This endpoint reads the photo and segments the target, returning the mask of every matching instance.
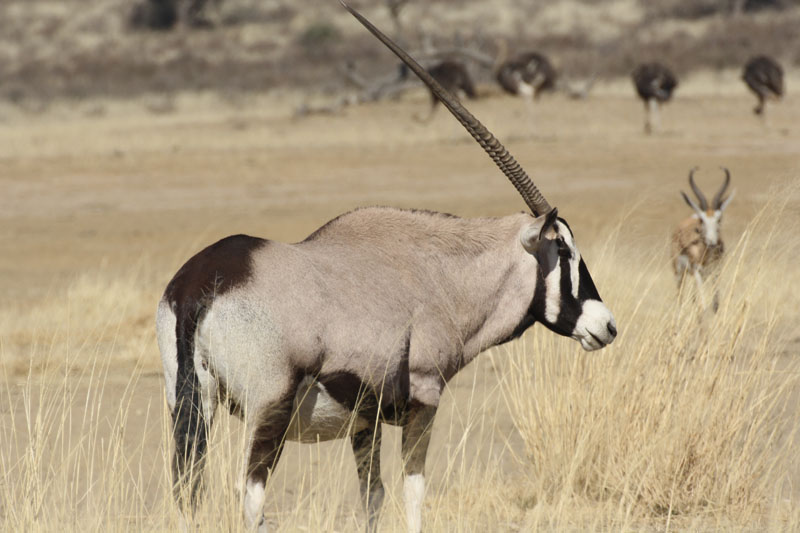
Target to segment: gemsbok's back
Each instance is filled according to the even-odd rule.
[[[439,213],[382,208],[360,208],[328,222],[302,242],[287,244],[241,235],[227,237],[191,257],[168,284],[157,313],[158,342],[164,365],[168,406],[172,413],[175,450],[173,465],[176,498],[184,511],[190,511],[196,501],[210,426],[219,400],[244,419],[249,431],[248,461],[244,475],[244,512],[248,527],[267,530],[262,512],[266,482],[287,438],[308,442],[336,438],[351,438],[371,530],[375,527],[383,497],[378,450],[382,421],[403,426],[404,488],[409,531],[421,531],[424,484],[423,471],[433,418],[446,382],[483,350],[518,337],[536,322],[578,341],[585,350],[596,350],[612,342],[618,331],[612,314],[602,302],[566,222],[550,206],[521,167],[492,134],[404,52],[355,11],[344,6],[410,67],[439,97],[514,184],[532,211],[498,218],[465,219]]]

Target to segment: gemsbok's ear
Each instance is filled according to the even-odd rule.
[[[557,219],[557,209],[553,208],[548,213],[536,217],[530,225],[524,229],[520,237],[521,243],[528,253],[532,254],[537,250],[539,245],[546,230],[552,226]]]
[[[682,196],[686,202],[696,213],[700,213],[702,211],[698,205],[685,193],[681,191]]]

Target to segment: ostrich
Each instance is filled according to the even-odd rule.
[[[508,93],[513,95],[536,99],[541,92],[555,90],[556,86],[557,74],[555,69],[547,57],[537,52],[524,52],[508,60],[508,49],[505,41],[499,40],[500,49],[494,70],[496,78],[500,86]]]
[[[209,0],[142,0],[133,7],[128,20],[129,26],[134,29],[170,31],[177,23],[180,18],[185,16],[186,25],[193,28],[210,28],[212,25],[205,13]],[[218,9],[222,0],[213,0]]]
[[[678,80],[669,68],[658,62],[640,64],[632,73],[632,79],[638,94],[644,103],[646,112],[645,131],[648,134],[660,128],[659,111],[659,104],[669,101],[674,90],[678,85]]]
[[[764,55],[760,55],[750,58],[745,65],[742,78],[747,85],[755,94],[758,99],[758,104],[753,110],[755,114],[763,116],[765,111],[765,105],[768,98],[780,99],[784,94],[783,70],[779,63],[769,56]]]
[[[129,18],[128,23],[131,28],[136,29],[163,31],[169,30],[173,28],[177,22],[178,18],[178,12],[174,0],[146,0],[133,6]]]
[[[457,97],[462,92],[468,99],[475,99],[477,95],[474,84],[465,65],[461,62],[456,60],[444,60],[427,69],[428,73],[446,90]],[[432,118],[437,108],[439,99],[432,90],[430,92],[431,104],[429,112],[425,118],[415,114],[415,119],[422,122],[427,122]],[[404,74],[407,75],[408,69],[404,64]]]

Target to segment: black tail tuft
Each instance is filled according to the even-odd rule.
[[[176,384],[176,403],[172,416],[175,447],[172,467],[173,471],[174,493],[176,500],[182,508],[186,508],[186,497],[188,494],[190,507],[194,509],[202,483],[202,473],[204,460],[207,449],[208,424],[203,411],[200,383],[194,364],[194,336],[199,313],[185,313],[177,312],[178,321],[176,327],[178,355],[178,366]]]

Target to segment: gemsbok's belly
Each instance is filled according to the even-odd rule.
[[[293,404],[293,414],[287,435],[288,440],[310,443],[347,437],[368,427],[368,421],[352,412],[344,405],[334,399],[327,391],[323,385],[312,378],[306,377],[299,385]]]

